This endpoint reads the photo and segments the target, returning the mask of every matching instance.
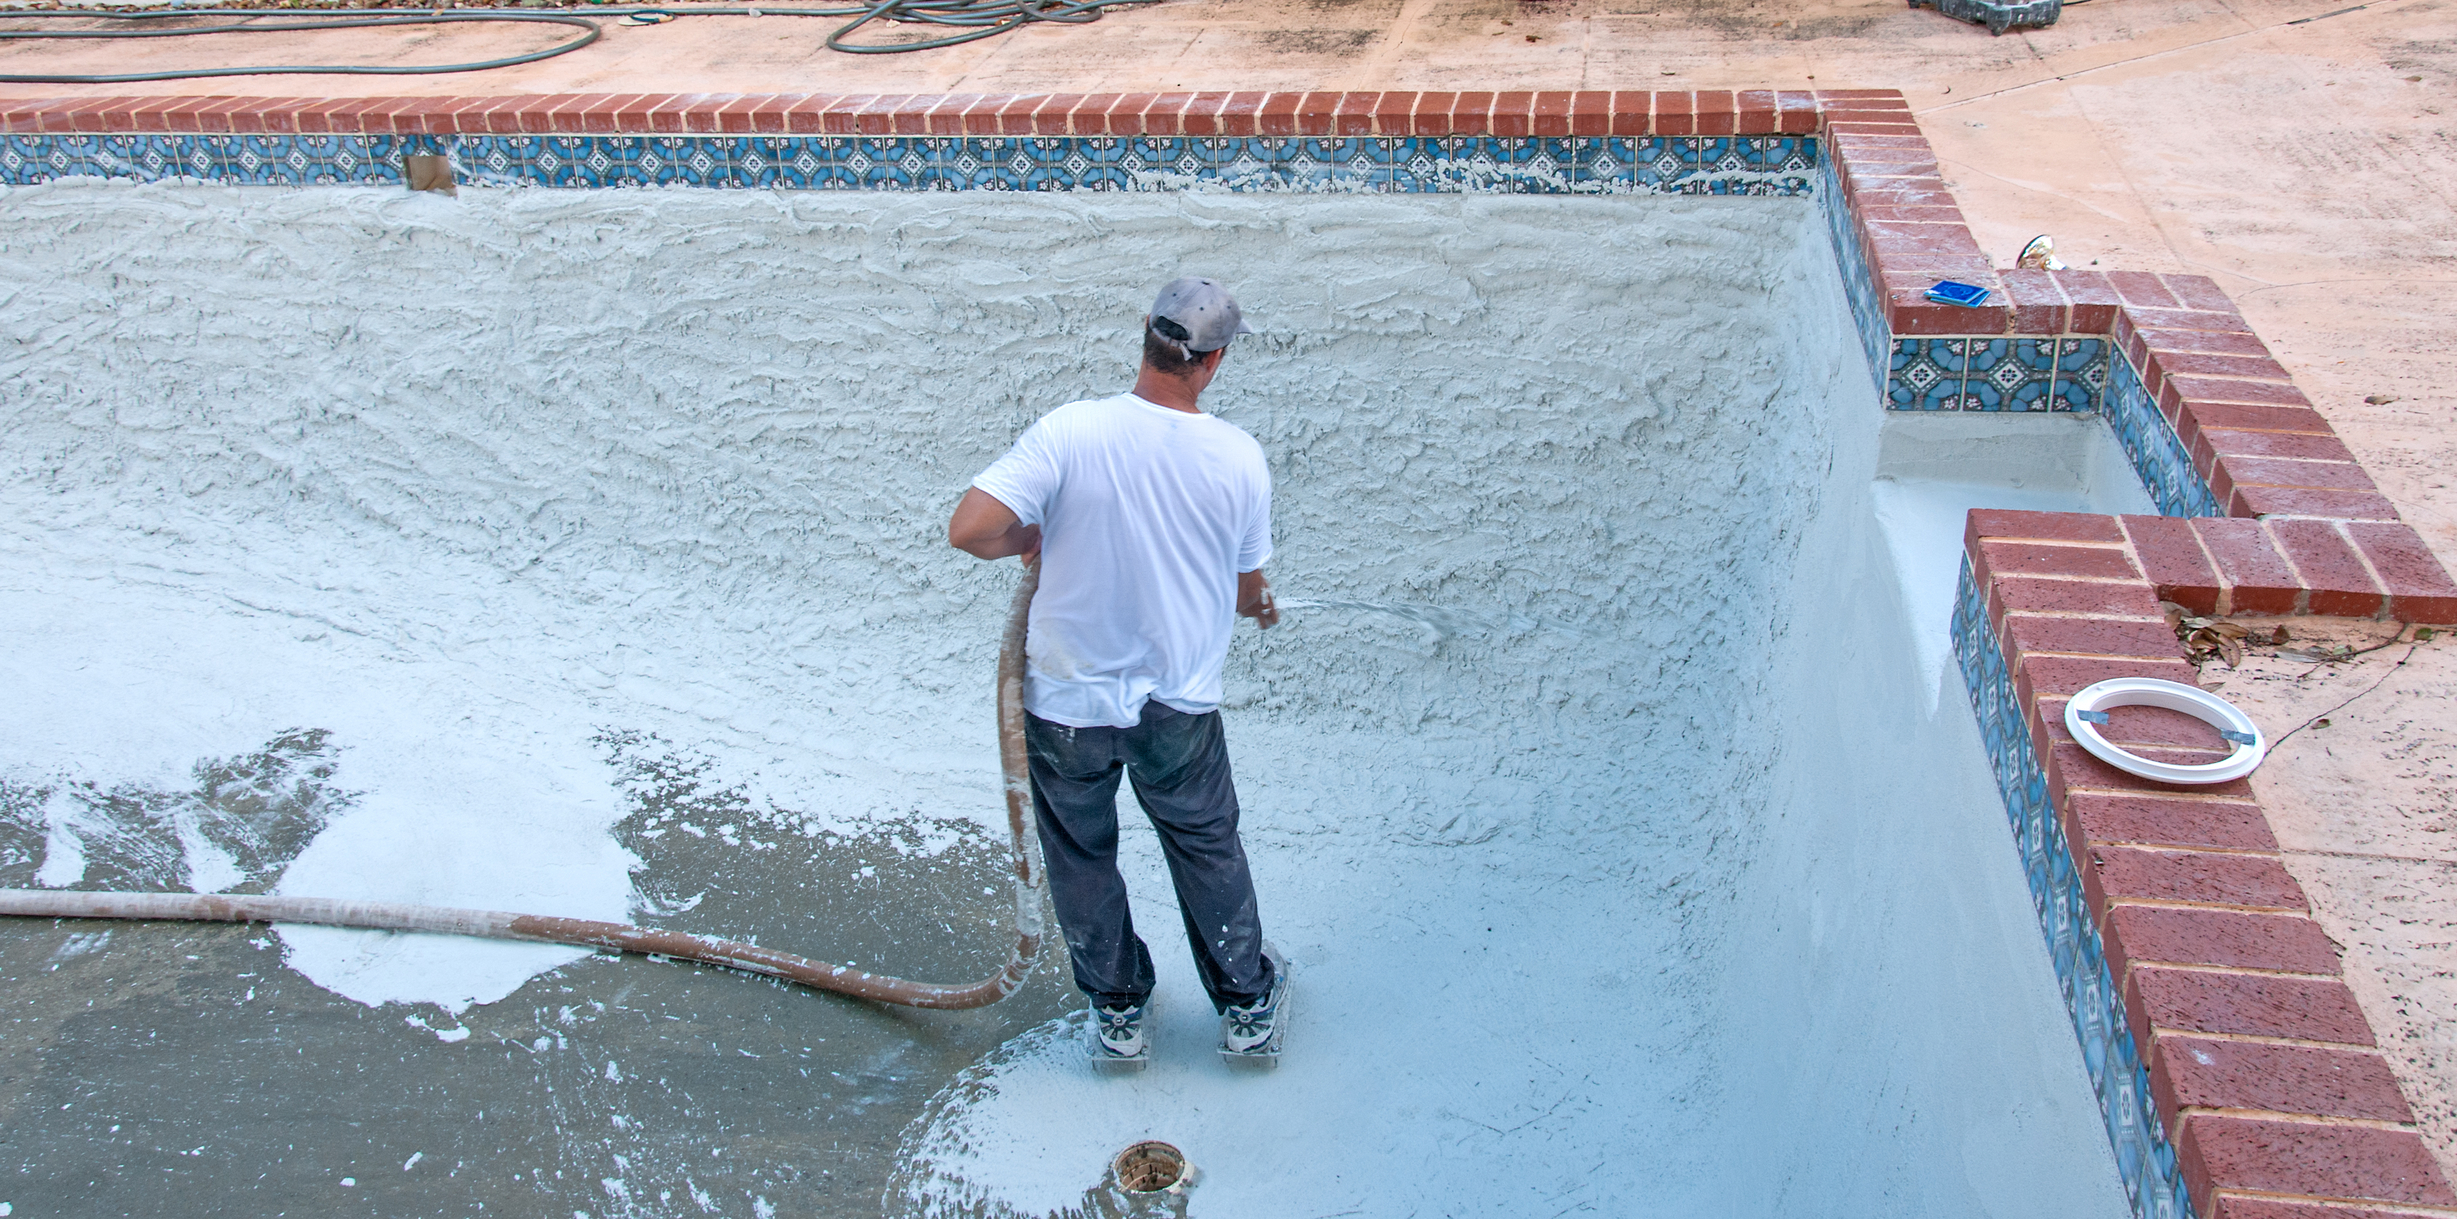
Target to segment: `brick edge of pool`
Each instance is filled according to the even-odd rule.
[[[2063,733],[2062,704],[2085,684],[2117,675],[2196,680],[2157,603],[2168,599],[2199,613],[2311,614],[2457,624],[2457,587],[2212,279],[2195,275],[1997,269],[1975,241],[1905,100],[1894,90],[1689,92],[1611,91],[852,95],[599,94],[443,97],[79,97],[0,102],[0,135],[72,138],[148,135],[812,136],[1090,140],[1118,137],[1400,139],[1817,138],[1831,229],[1859,330],[1888,409],[1982,412],[2103,411],[2164,517],[1975,510],[1970,515],[1954,638],[2136,1214],[2224,1219],[2348,1219],[2457,1212],[2457,1199],[2421,1138],[2411,1112],[2246,782],[2183,790],[2130,777],[2096,762]],[[2202,759],[2148,719],[2119,714],[2110,735],[2154,757]],[[1948,277],[1989,290],[1976,309],[1929,303],[1925,288]]]
[[[2310,518],[2250,520],[1974,510],[1969,515],[1955,642],[2034,888],[2085,1047],[2105,1105],[2149,1100],[2164,1128],[2130,1148],[2117,1130],[2119,1158],[2169,1159],[2199,1215],[2238,1219],[2346,1219],[2346,1203],[2457,1207],[2342,972],[2336,947],[2312,916],[2247,781],[2186,789],[2136,778],[2098,762],[2065,733],[2063,705],[2084,686],[2114,676],[2146,676],[2195,683],[2158,602],[2170,599],[2198,612],[2315,613],[2446,622],[2457,604],[2450,596],[2400,599],[2374,583],[2360,557],[2380,526]],[[2167,721],[2119,709],[2107,730],[2131,750],[2160,760],[2206,762],[2219,756],[2172,732]],[[2125,1024],[2121,1045],[2090,1025],[2098,1008]]]

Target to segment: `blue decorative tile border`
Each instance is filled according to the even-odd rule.
[[[1876,286],[1876,278],[1858,236],[1858,226],[1844,197],[1833,158],[1827,157],[1819,164],[1820,182],[1819,196],[1831,245],[1839,265],[1852,318],[1880,393],[1885,390],[1887,357],[1891,341],[1890,325]]]
[[[2106,337],[2065,336],[2053,337],[1892,337],[1883,380],[1887,409],[1905,411],[2102,413],[2153,503],[2163,515],[2184,517],[2226,515],[2171,425],[2151,401],[2137,372]]]
[[[2111,345],[2103,336],[1893,336],[1887,349],[1885,394],[1888,409],[1919,411],[2040,412],[2086,413],[2100,409],[2110,377]]]
[[[2114,1154],[2137,1219],[2192,1219],[2194,1213],[2174,1152],[2154,1106],[2148,1075],[2130,1028],[2043,772],[2019,708],[2012,681],[1967,559],[1961,570],[1951,631],[1956,653],[2011,823],[2034,904],[2108,1130]]]
[[[1888,410],[1911,411],[2102,413],[2153,503],[2163,515],[2183,517],[2226,515],[2173,428],[2150,399],[2136,370],[2105,336],[1890,337],[1883,369],[1883,390]],[[1872,334],[1856,298],[1853,306],[1866,342]],[[1851,249],[1843,233],[1837,233],[1838,251]]]
[[[21,185],[80,175],[152,181],[181,178],[233,184],[399,183],[404,154],[448,153],[463,179],[487,184],[587,188],[653,185],[753,189],[935,190],[1170,189],[1207,184],[1238,190],[1339,190],[1375,192],[1623,193],[1802,196],[1813,195],[1820,156],[1817,138],[1804,136],[1503,137],[1036,137],[604,135],[119,135],[21,134],[0,136],[0,184]]]
[[[2104,414],[2150,496],[2163,515],[2182,517],[2226,515],[2168,420],[2151,399],[2139,375],[2126,357],[2113,359],[2113,375],[2105,397]]]
[[[128,135],[124,136],[13,134],[0,136],[0,185],[29,185],[60,178],[88,176],[148,181],[186,179],[210,182],[280,185],[317,185],[342,183],[401,184],[403,147],[419,137],[319,135]]]

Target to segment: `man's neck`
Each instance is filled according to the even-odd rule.
[[[1132,392],[1138,397],[1153,404],[1191,414],[1202,414],[1197,402],[1201,391],[1190,384],[1189,379],[1158,372],[1145,365],[1140,371]]]

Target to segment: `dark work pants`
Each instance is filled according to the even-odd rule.
[[[1155,700],[1147,703],[1136,726],[1072,728],[1027,715],[1026,734],[1033,794],[1053,902],[1070,951],[1077,986],[1099,1004],[1144,1003],[1155,982],[1148,950],[1134,930],[1126,888],[1116,864],[1119,829],[1115,797],[1121,773],[1131,779],[1138,802],[1157,830],[1203,982],[1216,1009],[1259,1000],[1273,984],[1263,956],[1255,893],[1238,833],[1239,810],[1219,715],[1180,713]]]

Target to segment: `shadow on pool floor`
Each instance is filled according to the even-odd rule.
[[[17,921],[0,924],[0,974],[11,981],[0,1024],[0,1194],[19,1214],[156,1215],[169,1213],[296,1214],[735,1215],[876,1213],[899,1133],[944,1081],[1003,1040],[1064,1010],[1069,992],[1047,962],[1017,996],[985,1012],[935,1013],[883,1008],[723,971],[638,958],[592,957],[537,977],[507,1000],[454,1015],[428,1005],[368,1007],[329,993],[282,965],[278,938],[263,926]],[[643,861],[638,888],[665,916],[642,921],[731,935],[927,978],[967,977],[994,968],[1006,936],[1003,846],[971,825],[888,823],[861,835],[804,834],[789,815],[754,807],[739,788],[703,789],[704,763],[634,733],[604,738],[633,808],[615,832]],[[41,863],[42,838],[11,833],[0,881],[24,886]],[[163,877],[110,868],[85,880],[164,888]],[[198,801],[245,792],[203,784]],[[186,794],[156,793],[158,811]]]

